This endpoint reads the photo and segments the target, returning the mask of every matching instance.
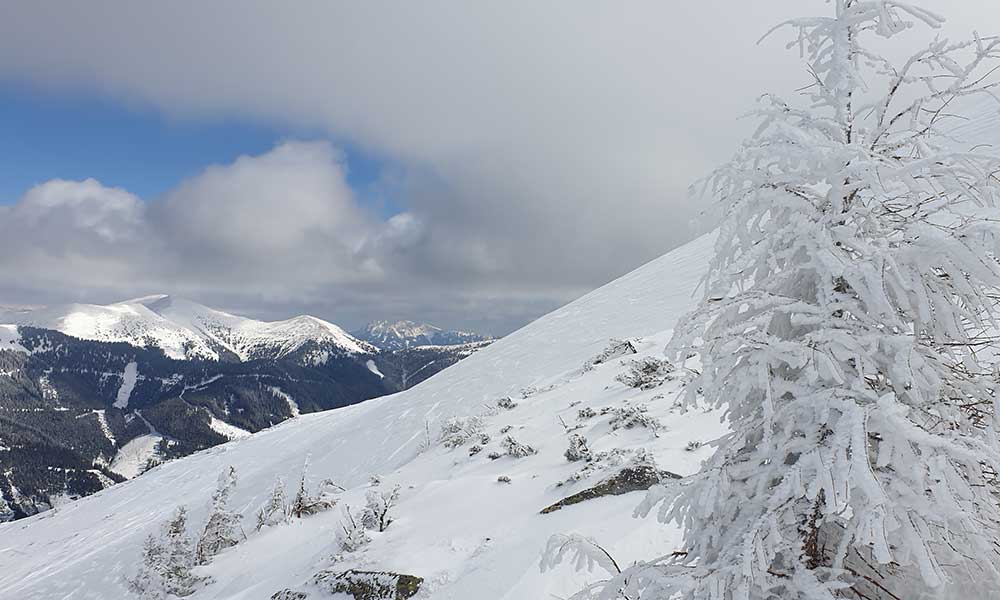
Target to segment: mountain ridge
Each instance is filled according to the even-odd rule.
[[[406,320],[391,321],[387,320],[379,320],[371,322],[362,328],[354,330],[350,333],[358,339],[366,341],[380,348],[388,350],[395,350],[420,346],[451,346],[463,344],[492,341],[493,337],[472,332],[456,330],[446,330],[431,324]]]
[[[285,320],[268,322],[240,316],[215,309],[184,298],[165,294],[156,294],[105,305],[73,303],[32,309],[0,311],[0,322],[54,330],[82,339],[110,342],[125,342],[137,347],[158,346],[169,358],[180,359],[228,360],[244,361],[262,358],[283,358],[308,346],[312,347],[303,360],[322,361],[332,355],[375,354],[378,348],[355,338],[333,323],[308,315],[299,315]]]

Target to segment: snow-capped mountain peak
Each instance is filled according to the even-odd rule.
[[[405,320],[393,321],[381,320],[370,323],[363,329],[353,332],[355,337],[369,342],[385,350],[396,350],[410,347],[434,345],[441,346],[455,345],[490,340],[490,337],[471,332],[446,330],[430,324]]]
[[[267,322],[231,314],[174,295],[156,294],[105,305],[79,304],[57,305],[30,310],[0,311],[0,322],[54,329],[77,338],[113,342],[124,342],[140,347],[157,346],[168,356],[178,359],[236,360],[243,361],[261,358],[284,358],[295,352],[303,352],[303,360],[310,362],[324,362],[330,355],[374,353],[376,348],[353,337],[337,325],[312,316],[302,315],[281,321]]]

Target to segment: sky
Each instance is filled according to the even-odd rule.
[[[711,229],[707,199],[688,194],[689,186],[727,158],[753,127],[742,116],[763,91],[791,94],[806,81],[805,68],[783,32],[757,42],[779,20],[830,10],[822,0],[664,2],[426,3],[307,1],[294,3],[95,0],[88,2],[3,2],[0,19],[0,304],[105,303],[156,293],[177,294],[216,307],[265,319],[310,313],[352,328],[372,319],[411,319],[494,334],[506,333]],[[950,19],[941,35],[961,36],[1000,20],[1000,8],[986,2],[930,0],[921,4]]]

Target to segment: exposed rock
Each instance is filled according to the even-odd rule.
[[[356,600],[405,600],[414,596],[418,591],[424,579],[416,576],[389,572],[352,570],[342,572],[323,571],[313,576],[313,583],[325,591],[332,593],[350,594]]]
[[[288,589],[284,589],[272,595],[270,600],[305,600],[309,597],[305,592],[295,591]]]
[[[652,486],[669,479],[680,479],[680,476],[667,471],[663,471],[647,465],[638,465],[624,468],[614,475],[595,486],[563,499],[541,510],[541,514],[546,514],[554,512],[564,507],[601,497],[627,494],[631,492],[648,490]]]

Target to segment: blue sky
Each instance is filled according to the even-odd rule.
[[[154,199],[185,178],[195,176],[210,164],[228,164],[241,155],[262,155],[284,139],[312,140],[328,138],[318,131],[286,129],[243,120],[184,120],[167,118],[154,110],[114,103],[95,96],[83,94],[58,94],[0,81],[0,204],[13,204],[29,187],[56,178],[75,180],[94,178],[106,186],[123,188],[147,200]],[[342,140],[331,141],[347,155],[349,185],[364,199],[384,169],[385,163]],[[381,200],[376,211],[386,217],[398,211],[397,206]]]

